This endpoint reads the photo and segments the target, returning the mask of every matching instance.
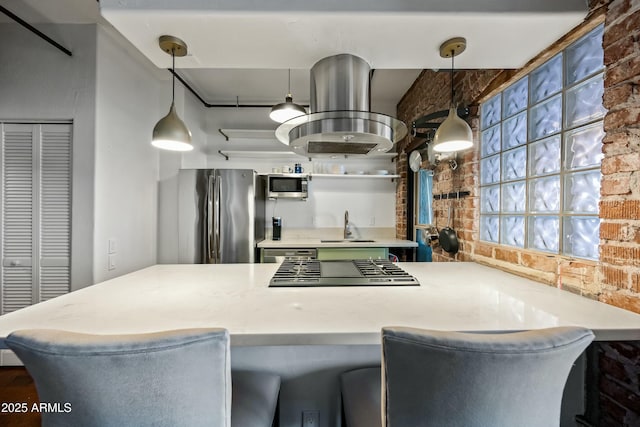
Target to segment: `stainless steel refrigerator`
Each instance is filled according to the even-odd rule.
[[[179,262],[188,264],[215,263],[249,263],[256,262],[256,244],[264,239],[265,227],[265,180],[253,170],[237,169],[183,169],[179,171],[178,218]]]

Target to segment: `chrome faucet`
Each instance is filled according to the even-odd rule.
[[[353,234],[351,230],[351,226],[349,222],[349,215],[348,210],[345,210],[344,221],[344,239],[346,239],[351,238]]]

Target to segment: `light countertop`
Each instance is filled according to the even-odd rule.
[[[597,340],[640,340],[640,315],[475,263],[399,263],[400,267],[416,277],[422,285],[418,287],[334,287],[312,288],[268,288],[268,283],[279,264],[173,265],[158,265],[143,269],[0,317],[0,338],[22,328],[56,328],[89,333],[137,333],[182,328],[205,327],[225,327],[230,331],[232,345],[286,345],[379,344],[381,326],[406,326],[447,330],[478,331],[501,331],[531,329],[565,325],[580,325],[594,330]]]
[[[365,247],[369,248],[374,247],[418,247],[417,243],[413,241],[385,237],[370,239],[374,242],[363,242],[351,240],[336,242],[322,242],[323,239],[312,237],[301,237],[297,238],[283,238],[282,240],[276,241],[270,239],[266,239],[256,245],[259,248],[360,248]],[[333,240],[340,240],[340,238],[326,238]]]

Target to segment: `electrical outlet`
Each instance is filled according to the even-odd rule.
[[[302,412],[302,427],[319,427],[319,410],[306,410]]]
[[[108,240],[108,254],[113,254],[117,252],[117,246],[116,239],[112,238]]]
[[[374,226],[375,224],[375,216],[373,216],[370,218],[370,222],[369,224],[370,226]]]
[[[115,255],[109,255],[108,258],[108,270],[115,270],[116,266],[115,265]]]

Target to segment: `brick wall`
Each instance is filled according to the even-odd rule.
[[[640,0],[591,0],[589,16],[584,25],[569,34],[531,60],[522,70],[473,70],[456,72],[454,80],[456,99],[460,105],[475,106],[545,61],[600,22],[604,21],[605,83],[604,104],[608,111],[604,120],[604,129],[600,215],[600,262],[595,262],[479,242],[479,196],[478,146],[458,157],[458,168],[452,171],[446,163],[436,166],[434,180],[434,194],[469,190],[470,196],[457,200],[434,200],[435,225],[440,229],[447,224],[447,210],[450,204],[455,208],[452,224],[460,240],[460,252],[454,256],[434,248],[434,261],[474,261],[502,269],[553,286],[560,287],[640,314]],[[597,343],[597,393],[589,405],[596,407],[591,424],[599,426],[640,426],[640,342]],[[398,105],[398,117],[409,124],[418,117],[448,108],[449,100],[448,70],[437,72],[425,69]],[[420,142],[408,136],[399,145],[398,173],[402,175],[398,188],[397,219],[399,237],[406,234],[406,198],[406,155]],[[474,140],[479,142],[477,109],[473,108],[471,116],[467,119],[474,133]]]
[[[601,228],[600,258],[602,271],[602,288],[599,296],[602,301],[635,311],[640,313],[640,44],[640,1],[610,1],[606,16],[603,46],[606,71],[605,79],[604,105],[608,110],[604,123],[605,135],[603,148],[601,199],[600,206]]]
[[[600,373],[598,380],[599,398],[599,417],[596,424],[600,427],[640,426],[640,342],[607,342],[598,344],[598,366]]]

